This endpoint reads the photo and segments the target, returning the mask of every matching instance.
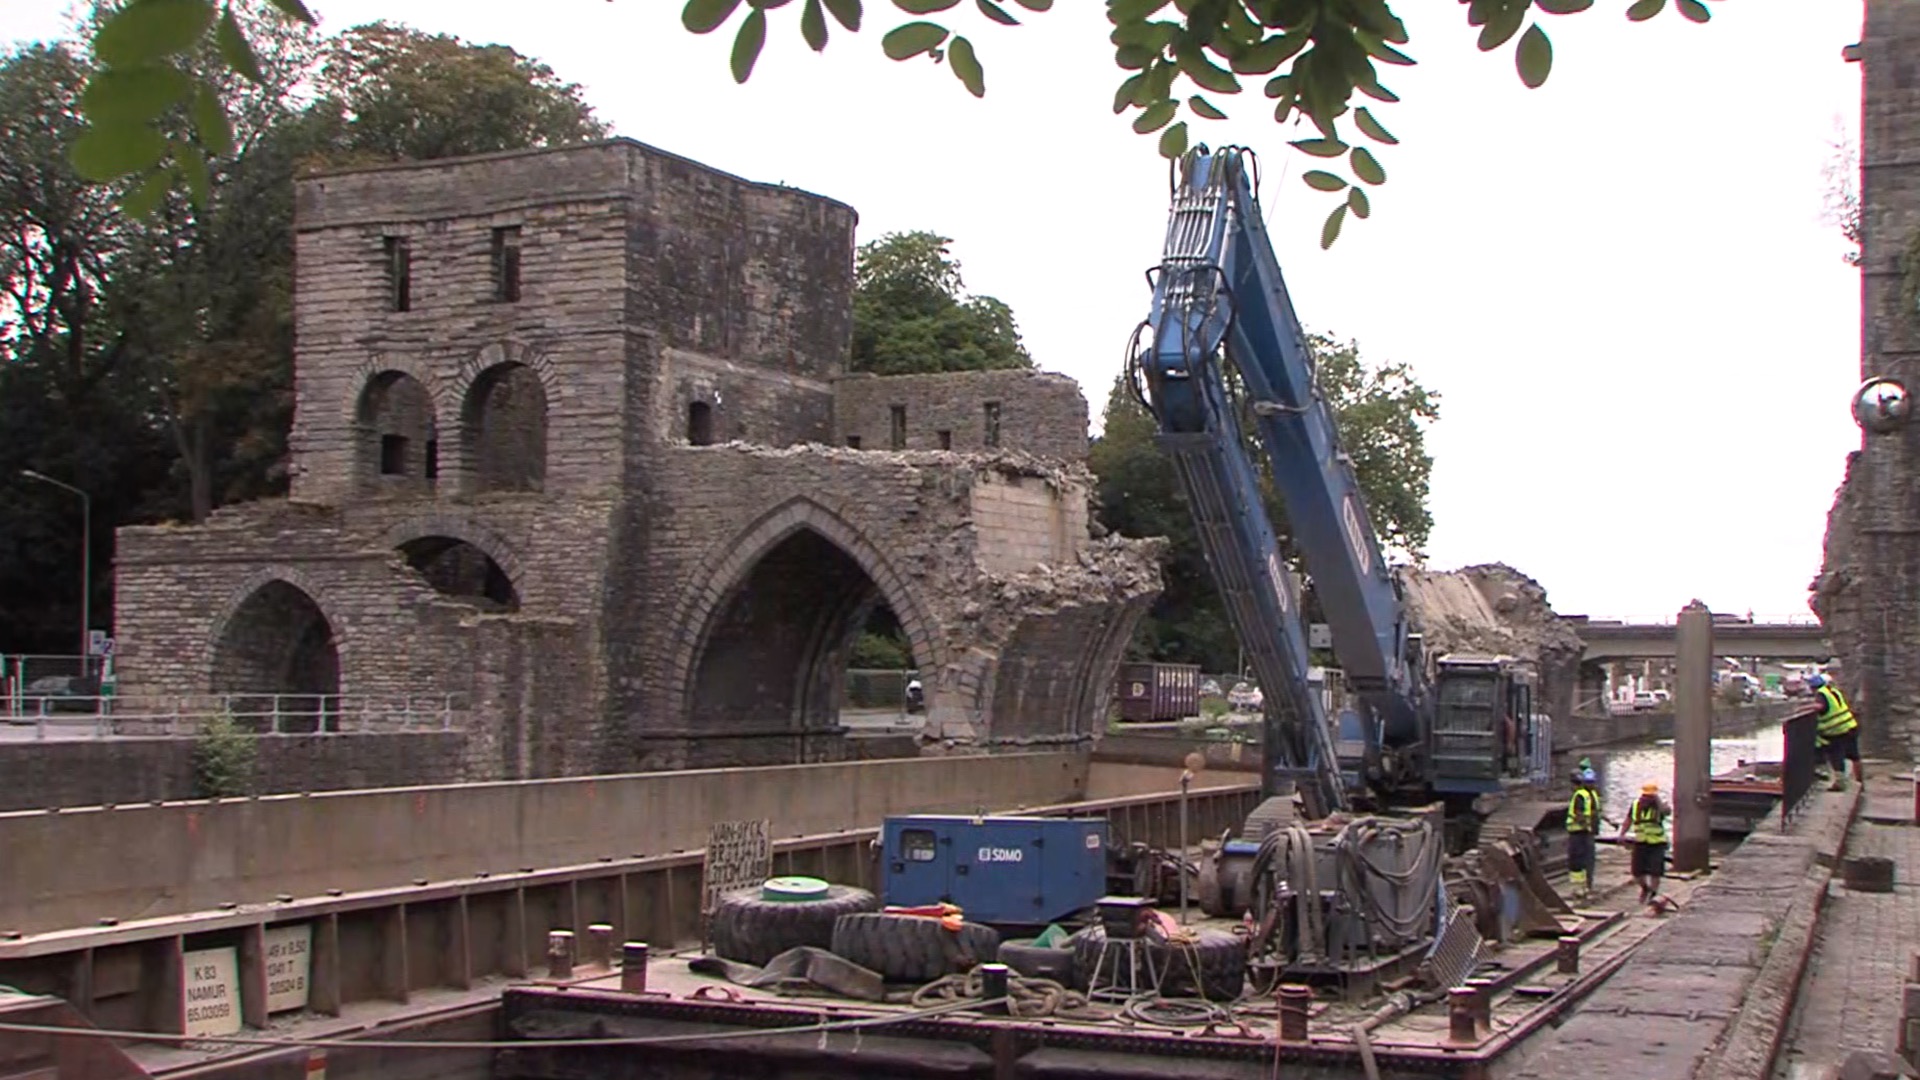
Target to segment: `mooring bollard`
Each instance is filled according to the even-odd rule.
[[[1562,974],[1577,974],[1579,969],[1580,938],[1572,935],[1564,935],[1558,938],[1557,958],[1557,971]]]
[[[574,934],[571,930],[557,929],[549,932],[548,951],[549,978],[563,979],[572,977],[574,959]]]
[[[1449,1040],[1458,1043],[1472,1043],[1478,1041],[1478,1030],[1475,1014],[1475,1001],[1479,992],[1471,987],[1462,986],[1450,989],[1448,993]]]
[[[1279,1012],[1279,1037],[1284,1042],[1303,1042],[1309,1039],[1309,1021],[1312,992],[1309,986],[1294,984],[1284,984],[1278,988]]]
[[[649,959],[649,951],[647,943],[629,941],[622,946],[621,977],[621,991],[631,993],[645,993],[647,988],[647,967]]]
[[[595,923],[588,926],[588,951],[585,962],[590,966],[612,968],[612,944],[613,928],[611,924],[603,923]]]
[[[1474,992],[1473,1007],[1475,1021],[1483,1033],[1491,1031],[1491,1006],[1494,980],[1482,977],[1467,978],[1465,985]]]
[[[985,1001],[993,1003],[985,1006],[984,1011],[992,1014],[1003,1015],[1010,1012],[1010,1003],[1007,999],[1010,992],[1008,966],[999,962],[980,965],[982,981],[982,996]]]

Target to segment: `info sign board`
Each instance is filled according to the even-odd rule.
[[[231,946],[185,952],[183,958],[183,1033],[190,1037],[223,1036],[237,1034],[242,1025],[237,949]]]
[[[771,876],[772,856],[769,820],[715,822],[710,827],[703,868],[702,915],[709,915],[715,910],[719,897],[727,892],[759,885]]]
[[[305,1008],[308,1002],[311,959],[312,923],[275,927],[265,931],[264,938],[267,987],[267,1013],[272,1014]]]

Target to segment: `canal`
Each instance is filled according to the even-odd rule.
[[[1604,812],[1615,821],[1638,795],[1644,783],[1658,783],[1662,796],[1671,803],[1674,783],[1674,740],[1668,739],[1647,744],[1601,748],[1569,755],[1572,761],[1564,767],[1569,772],[1582,755],[1590,758],[1598,778]],[[1711,773],[1716,775],[1739,767],[1742,762],[1780,762],[1784,754],[1784,731],[1780,723],[1769,723],[1743,735],[1714,737],[1711,746]]]

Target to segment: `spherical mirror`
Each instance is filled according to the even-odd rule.
[[[1855,394],[1852,404],[1852,411],[1857,423],[1866,431],[1873,434],[1887,434],[1903,426],[1909,418],[1912,408],[1910,396],[1905,386],[1894,380],[1877,377],[1867,381]]]

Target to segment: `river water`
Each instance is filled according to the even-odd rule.
[[[1603,748],[1568,754],[1560,768],[1570,774],[1583,754],[1591,759],[1599,780],[1603,812],[1617,823],[1622,813],[1639,794],[1643,783],[1658,783],[1663,798],[1671,805],[1673,797],[1673,741],[1669,739],[1640,746]],[[1711,746],[1711,774],[1719,774],[1737,768],[1741,762],[1779,762],[1784,754],[1783,727],[1774,723],[1742,736],[1713,738]]]

